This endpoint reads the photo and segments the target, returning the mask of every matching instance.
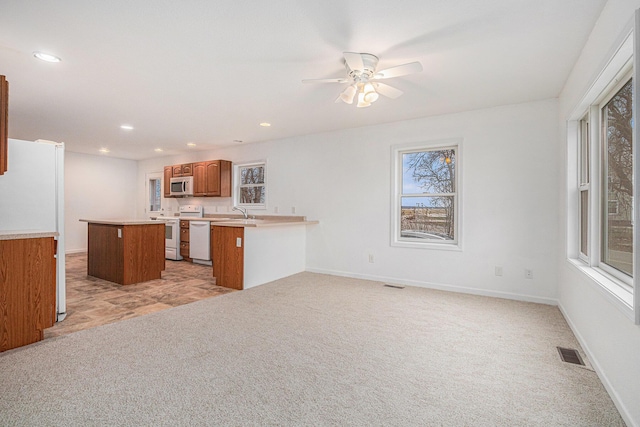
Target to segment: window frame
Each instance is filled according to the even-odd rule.
[[[640,82],[640,68],[633,63],[640,59],[640,55],[634,55],[640,44],[634,45],[634,39],[640,37],[636,29],[640,28],[640,14],[636,13],[636,19],[619,38],[619,42],[611,52],[609,59],[568,118],[567,126],[569,186],[567,187],[569,200],[567,215],[568,226],[567,259],[571,266],[588,278],[587,282],[603,295],[613,306],[636,324],[640,324],[640,309],[639,280],[625,280],[617,277],[602,267],[600,262],[601,256],[602,216],[608,214],[608,206],[603,205],[602,189],[606,182],[602,182],[602,151],[601,107],[607,100],[612,98],[630,77],[634,79],[633,94],[634,99],[633,120],[637,123],[638,82]],[[587,114],[590,118],[589,131],[590,140],[589,153],[589,215],[588,219],[589,247],[589,255],[586,259],[580,256],[580,190],[581,186],[580,167],[580,122]],[[639,130],[636,125],[633,130],[633,156],[634,168],[633,175],[634,183],[639,183],[640,171],[638,167],[640,158],[637,148]],[[640,233],[635,229],[633,241],[634,248],[633,259],[634,263],[633,276],[638,278],[640,255],[639,247]],[[634,184],[633,193],[634,200],[640,200],[638,186]],[[638,223],[640,209],[636,209],[633,214],[634,225]]]
[[[153,172],[151,173],[147,173],[145,177],[145,212],[149,214],[160,214],[164,211],[162,206],[164,197],[163,191],[164,177],[164,172]],[[158,200],[159,204],[159,210],[151,210],[151,181],[158,181],[160,188],[160,196]]]
[[[394,247],[456,251],[462,251],[462,189],[463,185],[462,172],[463,156],[462,152],[463,142],[462,138],[452,138],[406,144],[395,145],[391,147],[391,218],[390,245]],[[407,153],[444,150],[446,149],[455,149],[455,156],[454,193],[436,193],[440,195],[453,196],[454,207],[453,211],[454,219],[454,240],[410,240],[401,237],[401,216],[402,198],[407,196],[402,193],[403,173],[402,156]]]
[[[267,160],[259,160],[261,161],[256,161],[234,164],[234,205],[250,209],[261,210],[267,210],[268,192],[268,175]],[[263,167],[264,171],[264,182],[261,184],[255,184],[241,185],[241,170],[244,168],[249,168],[252,167]],[[241,201],[240,192],[241,188],[246,188],[249,187],[264,187],[264,203],[242,203]]]

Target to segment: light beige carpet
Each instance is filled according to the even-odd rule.
[[[394,289],[375,282],[308,273],[303,273],[259,287],[80,332],[0,354],[0,425],[243,425],[536,426],[620,426],[625,425],[594,371],[560,361],[556,346],[578,348],[578,344],[557,307],[416,288]]]

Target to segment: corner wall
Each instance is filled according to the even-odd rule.
[[[569,201],[567,197],[568,174],[575,173],[575,168],[567,163],[567,120],[609,59],[623,36],[623,30],[632,19],[635,11],[640,5],[639,0],[609,0],[603,10],[560,96],[560,142],[558,151],[562,180],[559,190],[559,213],[560,235],[564,237],[559,242],[557,259],[559,304],[561,309],[615,402],[627,424],[631,426],[640,426],[640,328],[614,307],[588,278],[571,266],[567,259],[567,239],[574,238],[575,232],[567,229],[567,216]]]

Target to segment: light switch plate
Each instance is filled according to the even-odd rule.
[[[242,247],[242,238],[240,237],[239,236],[236,240],[236,245],[238,248]]]

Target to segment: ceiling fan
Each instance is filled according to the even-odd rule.
[[[301,81],[305,83],[346,83],[350,85],[335,99],[336,104],[341,101],[351,105],[358,94],[357,108],[369,107],[381,95],[394,99],[402,95],[402,91],[386,84],[378,82],[378,80],[403,76],[423,71],[421,62],[412,62],[377,71],[378,57],[372,54],[366,53],[344,52],[345,66],[347,70],[347,77],[331,79],[306,79]]]

